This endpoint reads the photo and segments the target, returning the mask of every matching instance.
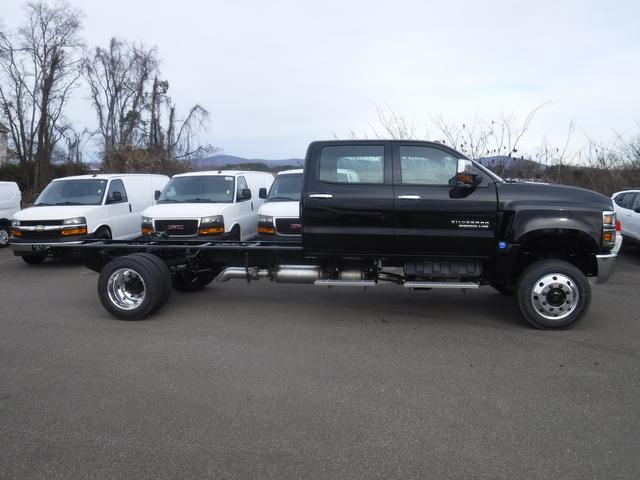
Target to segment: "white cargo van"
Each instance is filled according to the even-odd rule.
[[[257,238],[261,240],[286,239],[300,239],[302,234],[302,225],[300,217],[299,206],[302,188],[303,169],[296,169],[279,172],[272,185],[265,202],[260,209],[259,214],[257,233]]]
[[[10,242],[15,254],[22,257],[29,264],[43,263],[44,255],[32,246],[36,243],[77,243],[86,238],[129,239],[139,236],[142,211],[154,203],[154,199],[169,181],[169,177],[162,175],[140,174],[98,174],[67,177],[53,180],[41,193],[32,207],[22,210],[14,215],[12,223],[12,236]],[[51,255],[55,255],[55,250],[51,250]]]
[[[242,171],[221,171],[211,171],[193,172],[174,176],[161,193],[156,205],[148,208],[144,211],[141,226],[142,234],[163,233],[171,237],[180,238],[208,237],[218,239],[248,240],[255,236],[259,209],[262,204],[273,181],[273,174],[264,172]]]
[[[0,182],[0,248],[8,247],[9,243],[11,220],[14,214],[20,210],[21,206],[21,193],[18,185],[14,182]]]

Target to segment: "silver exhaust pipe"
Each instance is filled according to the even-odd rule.
[[[264,279],[268,278],[279,283],[313,283],[320,278],[320,266],[304,265],[284,265],[278,267],[272,275],[268,270],[264,269],[251,268],[247,269],[243,267],[229,267],[223,270],[216,278],[216,282],[226,282],[232,279],[248,280],[248,278],[252,280]]]

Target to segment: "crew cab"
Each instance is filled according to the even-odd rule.
[[[191,172],[174,176],[158,197],[157,204],[144,210],[141,226],[142,235],[161,233],[168,237],[177,239],[200,238],[247,240],[255,237],[259,210],[273,181],[273,175],[266,172],[242,171],[219,171]]]
[[[270,189],[264,204],[260,207],[256,238],[265,240],[280,239],[290,239],[294,240],[301,239],[302,231],[302,225],[300,218],[299,205],[302,187],[303,169],[298,169],[279,171]]]
[[[9,244],[11,221],[13,215],[19,211],[21,207],[21,193],[18,185],[14,182],[8,182],[2,181],[0,184],[0,248],[6,248]]]
[[[141,319],[159,309],[168,299],[172,285],[183,290],[199,290],[212,281],[267,279],[279,283],[306,283],[322,287],[377,288],[382,284],[417,290],[444,289],[476,289],[487,284],[506,294],[514,294],[523,317],[535,328],[559,329],[569,327],[586,315],[591,301],[591,284],[603,283],[611,276],[621,239],[616,230],[616,216],[611,199],[589,190],[557,185],[508,182],[454,150],[440,143],[402,140],[316,141],[307,148],[300,205],[303,228],[302,242],[246,242],[178,240],[159,235],[132,242],[102,241],[84,242],[87,266],[99,272],[98,291],[103,307],[120,319]]]
[[[34,249],[34,245],[44,242],[51,243],[58,247],[71,244],[76,245],[87,238],[112,239],[130,239],[138,237],[142,211],[154,202],[154,192],[161,190],[169,180],[168,176],[145,174],[97,174],[65,177],[53,180],[40,194],[32,207],[20,211],[13,216],[11,245],[15,254],[29,264],[40,264],[46,259],[42,251]],[[49,248],[46,253],[50,256],[56,256],[68,251],[58,248]]]

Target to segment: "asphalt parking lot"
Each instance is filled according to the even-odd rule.
[[[388,286],[362,291],[252,283],[214,284],[198,294],[174,294],[168,305],[149,320],[137,322],[116,321],[103,310],[96,295],[97,275],[77,263],[53,262],[29,267],[6,250],[0,251],[0,477],[10,479],[37,478],[192,478],[363,478],[638,478],[640,463],[640,250],[625,249],[611,282],[595,287],[591,313],[572,330],[559,332],[535,331],[521,321],[514,301],[484,288],[477,292],[410,292]]]

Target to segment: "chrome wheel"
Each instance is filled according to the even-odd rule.
[[[145,284],[140,274],[129,268],[120,268],[112,273],[109,277],[107,285],[108,296],[111,302],[120,309],[127,310],[132,310],[138,308],[143,302],[145,298]]]
[[[9,231],[3,228],[0,228],[0,247],[3,247],[9,244]]]
[[[568,316],[577,308],[579,300],[579,292],[576,283],[569,277],[563,274],[554,273],[543,276],[535,282],[531,292],[531,301],[535,309],[542,317],[552,320],[559,320]]]

